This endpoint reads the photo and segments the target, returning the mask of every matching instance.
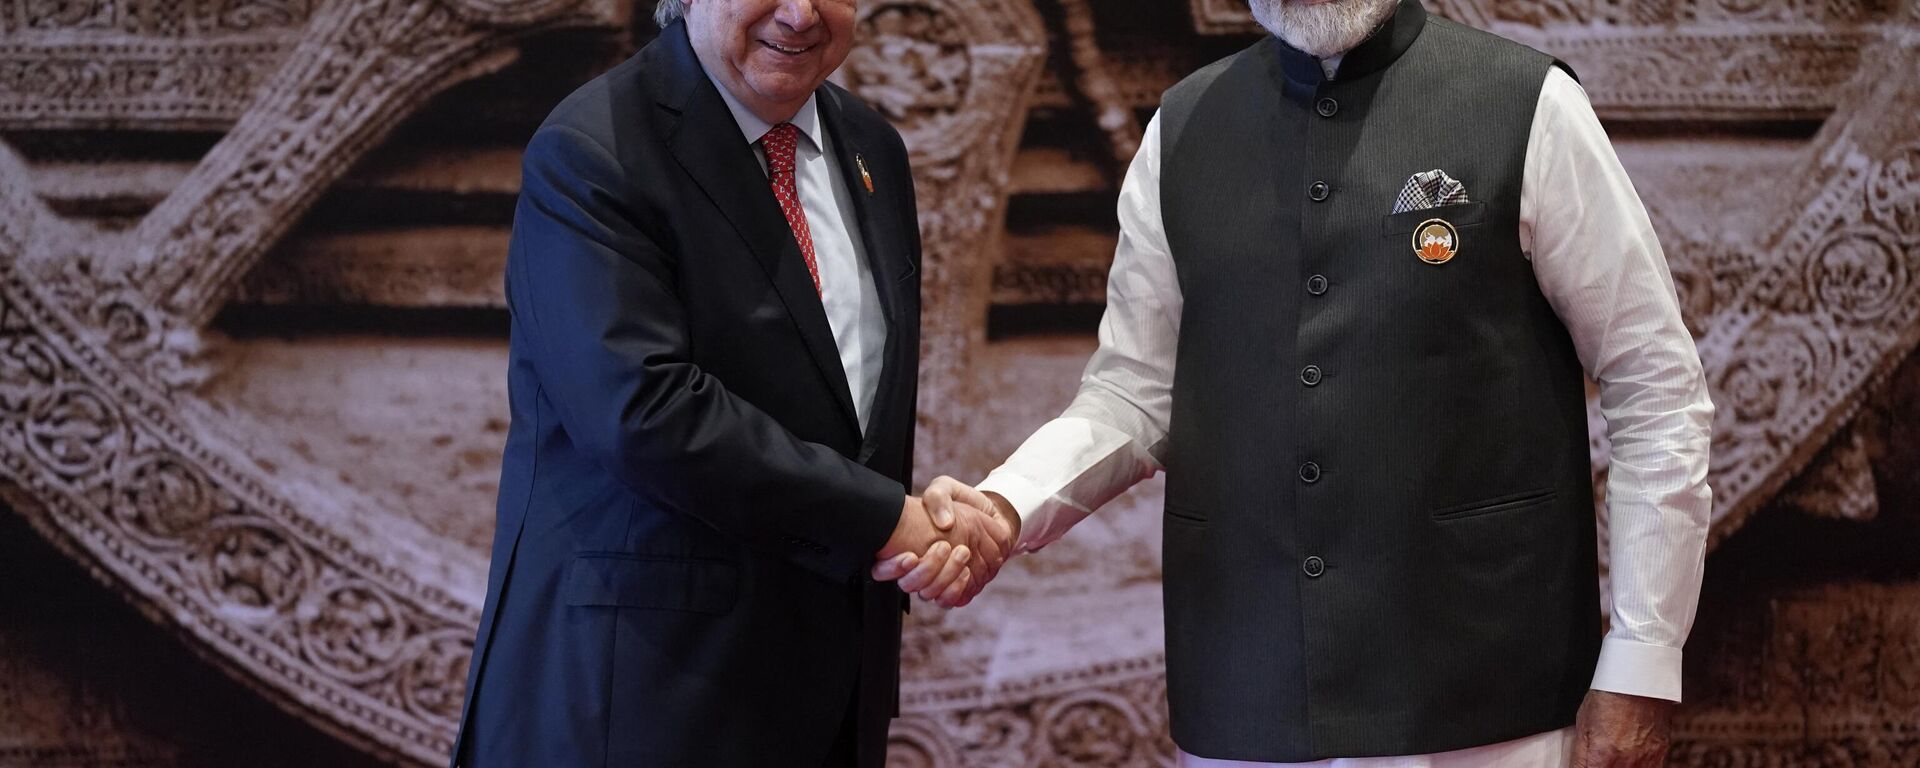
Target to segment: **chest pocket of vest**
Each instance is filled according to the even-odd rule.
[[[1456,228],[1471,226],[1482,222],[1486,214],[1486,204],[1482,202],[1468,202],[1386,215],[1383,221],[1383,236],[1408,236],[1425,221],[1439,219],[1447,222]]]

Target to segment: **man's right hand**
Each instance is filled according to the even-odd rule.
[[[966,604],[995,577],[1011,552],[1018,535],[1018,518],[1004,511],[1004,504],[952,478],[942,476],[929,485],[921,498],[908,497],[894,535],[880,553],[872,575],[877,580],[897,580],[902,590],[951,608]]]

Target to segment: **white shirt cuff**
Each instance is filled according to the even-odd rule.
[[[1618,638],[1609,637],[1603,640],[1591,688],[1611,692],[1680,702],[1682,682],[1682,649],[1649,644]]]
[[[1014,553],[1026,553],[1038,551],[1046,542],[1037,543],[1048,523],[1040,511],[1053,494],[1032,481],[1015,473],[1004,471],[995,471],[975,487],[978,491],[995,493],[1005,498],[1020,518],[1021,526]]]

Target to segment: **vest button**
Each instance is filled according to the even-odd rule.
[[[1325,294],[1328,288],[1328,280],[1322,275],[1317,274],[1308,278],[1306,286],[1307,290],[1311,295],[1318,296]]]
[[[1329,118],[1335,115],[1338,110],[1338,105],[1337,101],[1329,97],[1320,99],[1316,105],[1316,110],[1319,115],[1325,118]]]
[[[1304,483],[1311,484],[1316,483],[1321,477],[1322,472],[1320,467],[1317,463],[1309,461],[1303,464],[1299,470],[1299,477]]]
[[[1309,365],[1302,370],[1300,374],[1300,381],[1305,385],[1309,387],[1317,386],[1322,380],[1322,371],[1317,365]]]
[[[1329,197],[1330,191],[1329,185],[1323,181],[1316,181],[1309,188],[1309,195],[1310,199],[1316,202],[1323,201]]]
[[[1303,561],[1302,568],[1304,573],[1311,578],[1317,578],[1323,575],[1325,571],[1325,567],[1324,560],[1318,556],[1310,556]]]

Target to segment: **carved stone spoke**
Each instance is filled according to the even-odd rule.
[[[0,62],[39,61],[0,71],[0,130],[223,130],[226,136],[132,229],[83,233],[40,199],[22,158],[0,144],[0,494],[66,551],[278,704],[384,756],[424,764],[444,760],[469,659],[485,552],[427,556],[422,540],[384,541],[367,521],[380,515],[276,475],[224,421],[232,414],[194,394],[196,337],[250,268],[354,163],[432,94],[503,61],[504,45],[534,29],[619,22],[612,0],[256,0],[214,3],[0,2]],[[1676,276],[1720,406],[1715,441],[1716,539],[1818,460],[1828,462],[1794,498],[1858,497],[1869,484],[1865,442],[1826,446],[1853,419],[1865,391],[1920,343],[1920,80],[1887,76],[1920,63],[1920,3],[1646,2],[1440,0],[1438,12],[1513,34],[1572,60],[1609,119],[1828,120],[1797,170],[1754,197],[1776,213],[1739,242],[1674,241]],[[1169,765],[1155,534],[1111,510],[1084,523],[1083,532],[1009,568],[995,588],[1000,614],[917,611],[909,622],[896,765]],[[861,0],[858,48],[839,78],[899,125],[914,162],[916,187],[926,252],[920,468],[975,473],[997,458],[970,417],[1002,395],[981,371],[989,296],[1027,104],[1048,54],[1043,17],[1025,0]],[[1796,630],[1767,662],[1793,668],[1808,649],[1875,643],[1888,652],[1805,680],[1829,698],[1867,679],[1892,703],[1914,707],[1916,614],[1889,589],[1888,607],[1837,620],[1778,617]],[[1189,0],[1194,28],[1213,34],[1246,31],[1244,2]],[[1098,657],[1061,659],[1050,649],[1016,646],[1035,635],[1097,639]],[[1160,490],[1150,482],[1117,507],[1152,507]],[[1605,441],[1595,441],[1596,487],[1605,482]],[[1781,733],[1810,734],[1806,722],[1784,717]],[[1108,112],[1141,106],[1107,91]],[[1076,2],[1075,25],[1102,6]],[[1871,515],[1871,501],[1842,510]]]
[[[336,502],[272,482],[221,422],[222,412],[179,385],[199,327],[218,310],[236,281],[332,183],[432,93],[486,70],[472,65],[531,31],[561,26],[612,25],[626,16],[596,0],[258,0],[225,4],[80,2],[0,4],[0,58],[39,61],[37,73],[0,67],[0,127],[111,129],[115,101],[154,128],[219,128],[232,104],[246,104],[225,135],[176,188],[132,230],[86,232],[55,215],[37,194],[25,162],[0,144],[0,406],[0,492],[65,549],[82,555],[156,617],[166,617],[212,657],[290,709],[376,751],[424,763],[441,762],[450,744],[478,597],[406,571],[406,561],[353,534]],[[232,88],[207,103],[188,102],[182,119],[153,114],[175,97]],[[253,39],[258,49],[219,51],[181,38]],[[194,56],[211,52],[235,71],[211,78]],[[47,82],[67,90],[20,91]]]
[[[923,351],[921,402],[923,406],[917,445],[919,466],[950,468],[978,464],[979,458],[965,454],[970,439],[966,418],[981,397],[968,367],[984,338],[983,325],[1008,192],[1004,181],[1016,151],[1028,101],[1046,52],[1041,22],[1033,7],[1020,0],[872,0],[860,3],[858,45],[840,74],[845,85],[877,108],[897,126],[908,146],[915,171],[924,249]]]
[[[438,79],[498,41],[440,4],[404,0],[353,0],[327,5],[316,15],[281,69],[264,84],[251,106],[208,158],[134,230],[127,277],[156,304],[192,327],[212,317],[239,276],[296,221],[300,213],[362,153],[404,117],[403,105],[417,102],[417,95],[441,85]]]

